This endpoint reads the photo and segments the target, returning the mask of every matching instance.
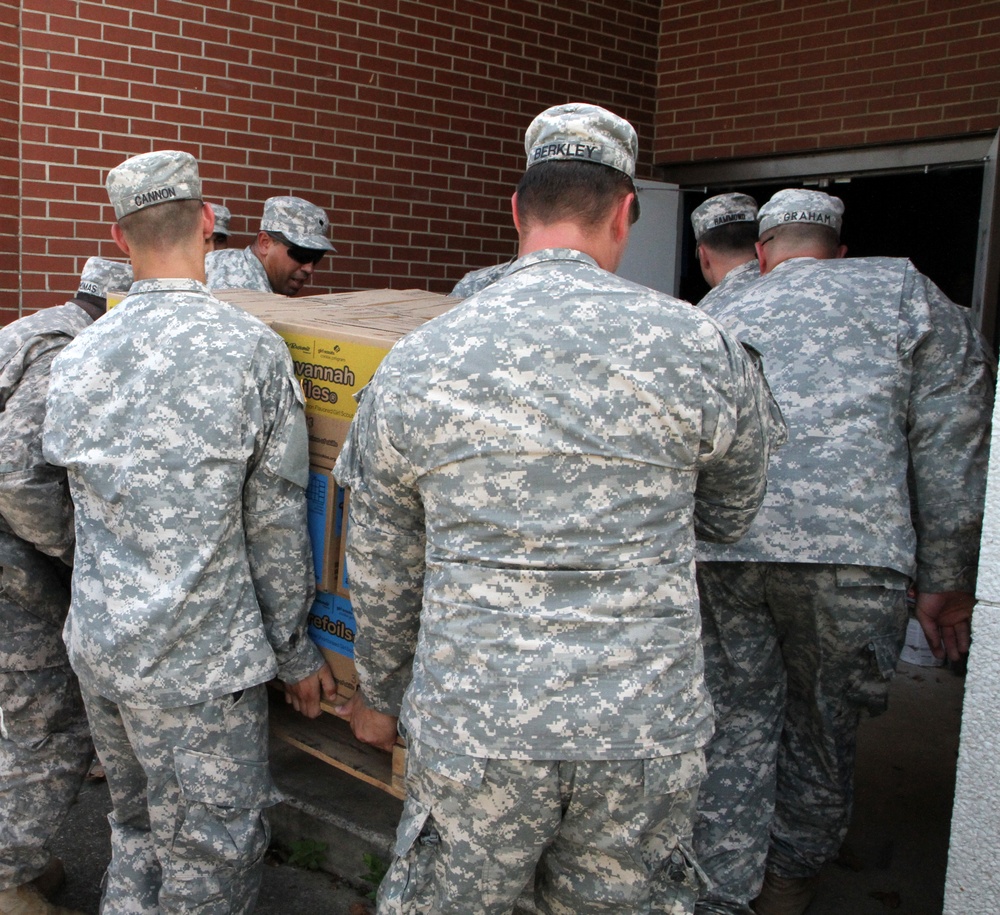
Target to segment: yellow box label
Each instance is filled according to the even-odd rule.
[[[354,416],[356,404],[353,395],[368,383],[388,350],[382,347],[278,330],[291,352],[296,376],[300,380],[306,400],[306,413],[340,419],[349,420]]]

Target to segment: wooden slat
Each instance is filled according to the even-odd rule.
[[[360,742],[354,737],[347,723],[333,715],[331,705],[323,703],[325,713],[314,719],[309,719],[294,711],[285,701],[279,691],[271,693],[270,716],[272,733],[280,739],[339,769],[400,799],[404,797],[402,771],[405,749],[400,741],[391,754]]]
[[[393,749],[392,756],[392,766],[391,782],[393,789],[393,793],[398,797],[403,798],[405,794],[405,772],[406,750],[405,744],[401,739],[397,739],[397,742]]]

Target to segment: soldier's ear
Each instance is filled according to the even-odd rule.
[[[513,223],[519,234],[521,230],[521,222],[518,210],[518,196],[516,190],[511,197],[511,206]]]
[[[627,239],[630,229],[634,222],[633,217],[633,209],[636,196],[633,192],[620,197],[614,209],[611,224],[614,239],[618,241],[624,238]]]
[[[209,204],[203,202],[202,209],[204,240],[207,242],[211,240],[215,227],[215,216],[214,212]]]
[[[127,256],[131,256],[130,248],[119,224],[116,222],[111,224],[111,234],[113,239],[117,245]]]
[[[760,274],[764,275],[769,272],[770,266],[767,259],[766,242],[763,244],[759,241],[755,243],[755,244],[760,270]],[[765,240],[770,242],[771,239]]]

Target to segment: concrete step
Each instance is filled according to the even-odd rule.
[[[322,869],[346,881],[361,882],[370,870],[363,857],[370,854],[386,864],[391,860],[396,826],[402,811],[402,801],[272,736],[270,752],[272,774],[285,799],[269,811],[273,842],[287,850],[293,850],[297,843],[308,841],[325,843],[328,848],[318,861]]]
[[[296,843],[309,840],[326,844],[326,850],[319,858],[319,868],[341,880],[359,888],[372,886],[364,878],[371,872],[364,855],[373,855],[387,866],[391,859],[396,827],[402,811],[402,801],[388,793],[338,769],[300,749],[272,736],[270,751],[272,774],[285,799],[269,811],[273,843],[284,849],[294,849]],[[513,915],[538,915],[528,893],[522,893]]]

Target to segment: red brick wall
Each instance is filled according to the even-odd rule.
[[[328,209],[338,254],[323,262],[307,292],[388,286],[448,290],[464,271],[509,257],[515,246],[506,202],[523,167],[522,133],[533,115],[548,105],[581,98],[608,106],[632,120],[645,142],[641,172],[651,176],[655,62],[660,3],[633,0],[575,3],[457,0],[207,0],[21,0],[24,65],[20,193],[24,266],[22,293],[0,290],[0,308],[33,310],[72,295],[82,264],[89,255],[120,256],[107,231],[112,214],[102,187],[106,171],[130,155],[156,148],[185,148],[200,160],[206,198],[231,207],[236,244],[247,244],[257,229],[263,200],[273,194],[296,193]]]
[[[989,0],[668,0],[663,4],[657,86],[656,161],[679,162],[924,139],[1000,128],[1000,2]]]
[[[15,306],[19,282],[18,167],[18,150],[17,146],[18,120],[19,68],[18,3],[0,0],[0,241],[0,325],[18,316]]]

